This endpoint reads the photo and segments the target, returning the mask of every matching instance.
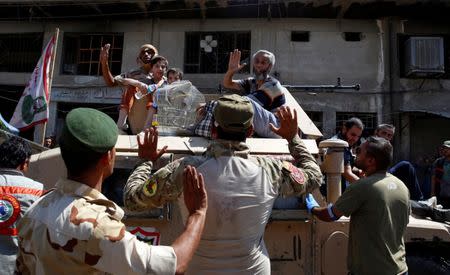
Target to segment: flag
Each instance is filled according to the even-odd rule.
[[[53,62],[54,55],[53,52],[56,48],[56,34],[50,40],[44,49],[42,54],[31,76],[31,78],[22,95],[16,107],[14,114],[10,121],[11,125],[17,128],[21,131],[28,129],[39,123],[44,123],[48,120],[49,112],[48,107],[50,92],[51,67]]]
[[[2,130],[6,131],[15,135],[17,135],[19,134],[19,130],[16,128],[7,123],[7,122],[2,116],[0,112],[0,130]]]

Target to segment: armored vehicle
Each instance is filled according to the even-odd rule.
[[[270,220],[265,230],[265,242],[271,258],[272,274],[322,274],[326,275],[347,274],[346,265],[349,219],[345,217],[331,223],[322,222],[308,214],[303,203],[300,199],[294,209],[273,209]],[[405,237],[409,274],[450,274],[450,224],[440,223],[427,219],[419,219],[411,216]],[[347,144],[334,140],[325,140],[318,147],[315,140],[322,135],[287,91],[289,105],[299,112],[299,126],[306,144],[311,153],[315,155],[328,179],[328,198],[323,198],[322,205],[335,201],[340,194],[340,174],[343,168],[342,148]],[[183,224],[178,203],[174,201],[160,208],[138,213],[127,212],[125,221],[129,231],[135,234],[141,239],[152,244],[170,245],[182,230]],[[122,206],[122,189],[131,171],[140,161],[138,157],[136,135],[120,135],[116,146],[117,156],[114,174],[105,183],[103,193]],[[56,148],[32,156],[29,176],[45,184],[45,189],[50,189],[60,176],[65,176],[65,168],[60,155],[60,151]],[[203,154],[210,140],[202,137],[192,136],[160,136],[158,147],[169,146],[169,151],[158,161],[156,168],[161,167],[171,161],[186,155]],[[290,159],[287,142],[281,139],[248,138],[247,142],[251,150],[251,154],[286,159]],[[165,129],[161,126],[162,133],[174,134],[170,127]],[[330,147],[335,149],[327,151],[334,153],[321,154],[322,150]],[[314,195],[317,199],[322,197],[318,191]]]

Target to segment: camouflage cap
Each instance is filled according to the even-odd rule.
[[[226,95],[218,99],[216,107],[214,109],[214,119],[223,130],[227,132],[244,132],[252,125],[253,113],[253,106],[249,100],[241,96],[234,94],[230,95]]]
[[[444,147],[450,148],[450,140],[446,140],[448,141],[444,141],[442,145]]]
[[[106,114],[97,110],[89,108],[77,108],[69,112],[66,118],[60,139],[60,146],[65,149],[78,152],[90,152],[105,153],[114,147],[118,138],[118,130],[114,121]]]

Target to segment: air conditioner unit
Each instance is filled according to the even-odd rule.
[[[407,77],[437,77],[445,73],[444,58],[444,39],[441,37],[411,37],[405,41],[405,73]]]

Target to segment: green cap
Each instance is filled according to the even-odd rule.
[[[251,102],[247,99],[241,96],[234,94],[230,95],[226,95],[218,99],[216,107],[214,109],[214,119],[223,130],[227,132],[244,132],[252,125],[253,113],[253,108]]]
[[[445,147],[450,148],[450,140],[446,140],[448,141],[444,141],[442,146]]]
[[[114,121],[107,115],[97,110],[89,108],[77,108],[70,111],[67,115],[60,139],[60,146],[65,149],[77,152],[90,152],[105,153],[114,147],[118,138],[118,130]]]

